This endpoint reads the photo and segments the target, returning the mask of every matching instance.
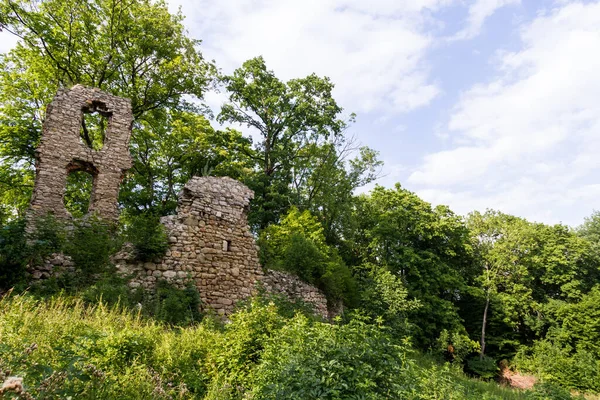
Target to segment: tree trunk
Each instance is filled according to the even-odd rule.
[[[487,320],[487,316],[489,305],[490,298],[489,291],[490,290],[488,290],[486,298],[486,302],[483,315],[483,321],[482,326],[481,339],[480,344],[481,342],[480,360],[482,360],[485,352],[485,333]]]

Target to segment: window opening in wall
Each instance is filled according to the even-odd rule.
[[[231,241],[229,240],[223,240],[223,251],[231,251]]]
[[[108,125],[108,120],[112,113],[108,111],[106,105],[101,102],[93,101],[82,108],[82,119],[80,133],[81,139],[85,145],[96,151],[101,150],[104,144],[106,136],[106,129]]]
[[[68,173],[64,201],[65,209],[74,217],[79,218],[87,214],[89,207],[92,193],[94,176],[89,172],[85,170],[75,170]]]

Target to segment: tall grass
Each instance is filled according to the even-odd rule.
[[[22,378],[21,388],[4,392],[4,398],[64,399],[254,399],[288,398],[293,399],[394,399],[530,399],[527,393],[506,389],[495,384],[470,379],[450,366],[442,366],[416,357],[405,345],[393,342],[384,328],[359,318],[347,324],[336,326],[312,320],[300,314],[291,318],[280,315],[275,304],[253,301],[231,317],[231,322],[224,326],[217,321],[206,319],[193,327],[176,328],[151,320],[118,306],[90,305],[76,298],[60,296],[47,300],[39,300],[27,295],[12,295],[0,299],[0,384],[11,376]]]
[[[0,367],[5,375],[9,374],[24,378],[25,389],[37,398],[52,398],[72,395],[82,399],[112,399],[191,398],[204,392],[205,380],[201,366],[204,350],[203,342],[214,334],[203,326],[186,329],[171,329],[116,306],[109,307],[101,303],[91,306],[76,298],[58,297],[45,301],[35,300],[28,296],[12,295],[0,300]],[[47,383],[59,380],[53,386]]]

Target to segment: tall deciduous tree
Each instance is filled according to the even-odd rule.
[[[378,186],[368,195],[361,196],[358,200],[353,217],[355,225],[343,235],[349,243],[345,246],[354,253],[344,255],[353,263],[368,262],[385,267],[395,276],[405,283],[410,297],[418,300],[422,306],[410,313],[417,329],[414,338],[419,345],[426,346],[433,343],[443,329],[451,331],[460,331],[464,330],[455,304],[466,290],[468,278],[472,273],[472,249],[468,231],[461,218],[452,213],[447,207],[440,206],[433,208],[414,194],[402,188],[398,183],[394,189],[388,189]]]
[[[532,223],[520,218],[494,211],[488,211],[483,214],[475,212],[468,217],[468,225],[473,236],[477,252],[477,263],[480,268],[479,276],[471,284],[482,291],[476,297],[483,297],[481,337],[482,355],[485,350],[486,338],[496,352],[500,350],[508,354],[517,349],[520,344],[530,342],[542,334],[548,322],[544,316],[545,305],[552,301],[576,301],[591,289],[598,279],[597,261],[590,243],[579,237],[567,227],[562,225],[551,226],[538,223]]]
[[[121,201],[128,209],[139,211],[147,211],[151,209],[163,215],[174,212],[177,202],[178,193],[186,182],[193,176],[215,175],[220,176],[226,175],[237,179],[252,172],[253,162],[246,154],[251,154],[250,141],[242,136],[240,132],[230,129],[219,131],[213,129],[207,119],[196,113],[184,111],[172,111],[153,119],[155,112],[147,114],[141,118],[137,137],[132,146],[134,161],[133,169],[121,187]]]
[[[347,126],[347,122],[341,119],[342,109],[332,96],[333,85],[328,78],[322,78],[313,74],[306,77],[283,82],[276,77],[273,71],[268,70],[262,56],[247,61],[231,75],[222,78],[229,95],[229,102],[223,106],[218,121],[238,123],[254,129],[261,139],[255,146],[255,152],[251,156],[256,162],[260,172],[249,180],[249,185],[256,191],[254,222],[258,228],[265,228],[269,223],[276,222],[289,206],[298,202],[294,195],[292,183],[312,161],[327,156],[328,146],[334,145],[333,155],[337,156],[337,145],[343,142],[343,133]],[[306,179],[305,175],[301,179]]]

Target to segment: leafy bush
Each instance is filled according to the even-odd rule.
[[[254,297],[243,300],[237,304],[240,309],[250,306],[252,302],[257,302],[263,306],[274,304],[278,312],[282,317],[291,318],[297,314],[301,314],[308,318],[321,321],[323,317],[314,313],[315,312],[313,304],[305,302],[304,300],[297,298],[292,299],[284,294],[267,291],[260,283],[257,286],[257,292]]]
[[[115,233],[115,227],[93,216],[92,217],[80,220],[74,220],[73,226],[68,235],[68,239],[64,247],[64,253],[71,258],[78,272],[77,278],[85,284],[93,275],[100,274],[109,270],[112,265],[110,260],[110,256],[119,249],[121,243]]]
[[[275,266],[279,268],[293,273],[305,281],[312,284],[316,283],[322,272],[325,260],[325,256],[319,249],[315,243],[299,233],[292,233],[289,238],[289,242],[285,244],[280,258],[275,261]]]
[[[261,362],[262,356],[267,340],[275,335],[284,325],[287,321],[278,312],[276,306],[272,303],[264,305],[257,299],[252,299],[244,307],[230,317],[231,323],[226,326],[223,334],[215,340],[213,351],[208,356],[207,365],[212,376],[217,377],[209,389],[209,398],[230,398],[220,396],[242,394],[250,389],[254,380],[254,371],[257,365]]]
[[[201,299],[196,287],[192,284],[188,284],[184,289],[180,289],[172,285],[165,281],[159,281],[157,284],[156,292],[150,305],[151,315],[158,320],[173,325],[191,325],[189,324],[200,322],[203,316],[200,311],[201,303]]]
[[[160,222],[160,218],[154,214],[147,213],[128,218],[125,234],[126,240],[133,245],[136,258],[141,261],[149,261],[154,259],[163,257],[168,249],[168,238],[164,227]]]
[[[105,274],[99,279],[88,286],[81,289],[81,298],[91,305],[99,303],[103,303],[112,306],[119,305],[123,307],[134,307],[138,303],[134,300],[138,297],[133,293],[127,285],[126,279],[111,271]]]
[[[334,301],[342,300],[348,305],[355,306],[358,300],[358,293],[356,283],[350,271],[334,248],[326,245],[323,229],[317,218],[311,215],[309,211],[300,212],[297,208],[292,208],[279,224],[270,226],[263,230],[259,238],[260,254],[261,262],[266,268],[289,271],[295,274],[303,280],[318,287],[324,291],[329,300]]]
[[[91,305],[101,303],[111,306],[133,309],[136,313],[141,311],[141,315],[172,326],[186,326],[199,323],[203,319],[203,315],[200,310],[201,306],[201,298],[195,286],[190,283],[184,288],[179,288],[165,281],[158,281],[154,292],[139,288],[132,290],[127,284],[127,280],[114,273],[109,273],[82,290],[79,294],[84,301]]]
[[[323,323],[312,323],[304,317],[298,316],[289,321],[279,332],[267,341],[260,366],[256,369],[255,384],[252,392],[255,399],[291,398],[338,399],[358,398],[380,399],[397,398],[404,390],[404,385],[408,383],[408,365],[403,360],[405,348],[394,344],[380,327],[367,323],[364,319],[354,318],[346,325],[334,325]]]
[[[50,214],[36,219],[35,228],[29,235],[26,231],[26,219],[13,220],[0,228],[0,288],[8,289],[16,284],[24,281],[26,268],[29,263],[41,263],[52,254],[61,251],[65,243],[66,235],[64,225]]]
[[[23,279],[25,275],[25,270],[28,250],[25,237],[25,221],[21,219],[10,222],[0,228],[0,289],[8,289]]]
[[[515,357],[515,361],[519,369],[533,373],[546,382],[556,384],[566,388],[584,391],[600,392],[600,361],[591,352],[581,349],[575,350],[569,347],[562,346],[549,340],[537,341],[532,347],[523,347]]]
[[[35,220],[33,233],[24,235],[28,241],[28,256],[26,262],[36,264],[42,263],[51,254],[61,252],[66,242],[66,228],[63,222],[58,220],[50,213],[45,216],[40,217]]]
[[[408,292],[406,287],[399,277],[393,274],[385,267],[369,263],[365,263],[355,269],[360,287],[360,308],[373,318],[383,318],[387,325],[391,327],[395,336],[403,337],[408,335],[411,327],[407,320],[408,311],[418,308],[420,304],[418,300],[408,300]]]
[[[544,382],[535,385],[532,391],[528,393],[527,399],[534,400],[569,400],[573,399],[573,398],[568,390],[558,385],[546,382]],[[580,399],[585,399],[585,397],[581,396]]]
[[[484,379],[492,379],[497,377],[499,370],[498,366],[496,362],[493,358],[486,356],[482,357],[476,356],[467,360],[467,371],[476,375]]]
[[[445,329],[440,333],[440,335],[436,342],[436,352],[440,355],[444,356],[448,361],[460,363],[464,362],[467,356],[475,352],[479,351],[480,347],[479,343],[470,339],[465,332],[454,331],[450,332]]]

